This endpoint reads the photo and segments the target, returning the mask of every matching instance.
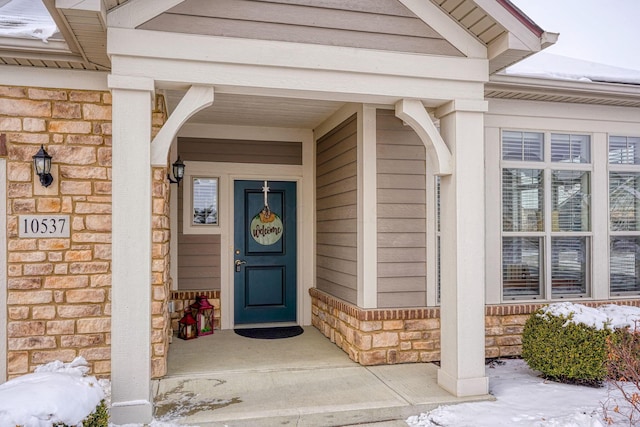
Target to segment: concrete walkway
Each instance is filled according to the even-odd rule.
[[[471,398],[455,398],[436,385],[437,366],[427,363],[368,367],[358,365],[313,327],[306,327],[304,333],[296,337],[276,340],[259,340],[241,337],[230,331],[217,331],[212,335],[188,341],[174,339],[169,352],[169,376],[154,382],[155,418],[161,421],[172,421],[187,425],[212,426],[335,426],[364,425],[387,427],[407,425],[403,420],[441,405],[470,401],[491,399],[491,395]]]

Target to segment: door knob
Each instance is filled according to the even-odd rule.
[[[235,260],[235,271],[240,273],[241,265],[246,264],[246,261],[242,260]]]

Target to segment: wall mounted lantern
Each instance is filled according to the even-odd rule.
[[[51,161],[52,157],[44,149],[42,144],[41,147],[37,154],[32,157],[35,170],[40,179],[40,183],[45,187],[48,187],[53,182],[53,178],[50,172],[51,170]]]
[[[177,183],[179,187],[179,183],[183,178],[184,176],[185,166],[180,157],[178,155],[178,159],[173,163],[172,168],[174,179],[171,178],[170,174],[167,174],[167,177],[170,183]]]

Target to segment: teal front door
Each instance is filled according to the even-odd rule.
[[[234,311],[234,321],[236,325],[296,321],[297,255],[296,228],[296,183],[280,181],[234,181]]]

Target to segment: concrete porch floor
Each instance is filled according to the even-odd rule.
[[[175,338],[170,346],[168,361],[168,376],[153,382],[155,418],[161,421],[172,421],[187,425],[212,426],[330,426],[369,425],[380,427],[403,426],[406,418],[434,408],[440,405],[491,399],[488,395],[469,398],[456,398],[441,389],[436,382],[437,365],[427,363],[364,367],[351,361],[348,356],[313,327],[306,327],[303,334],[292,338],[273,340],[261,340],[241,337],[231,330],[217,331],[212,335],[188,341]]]

